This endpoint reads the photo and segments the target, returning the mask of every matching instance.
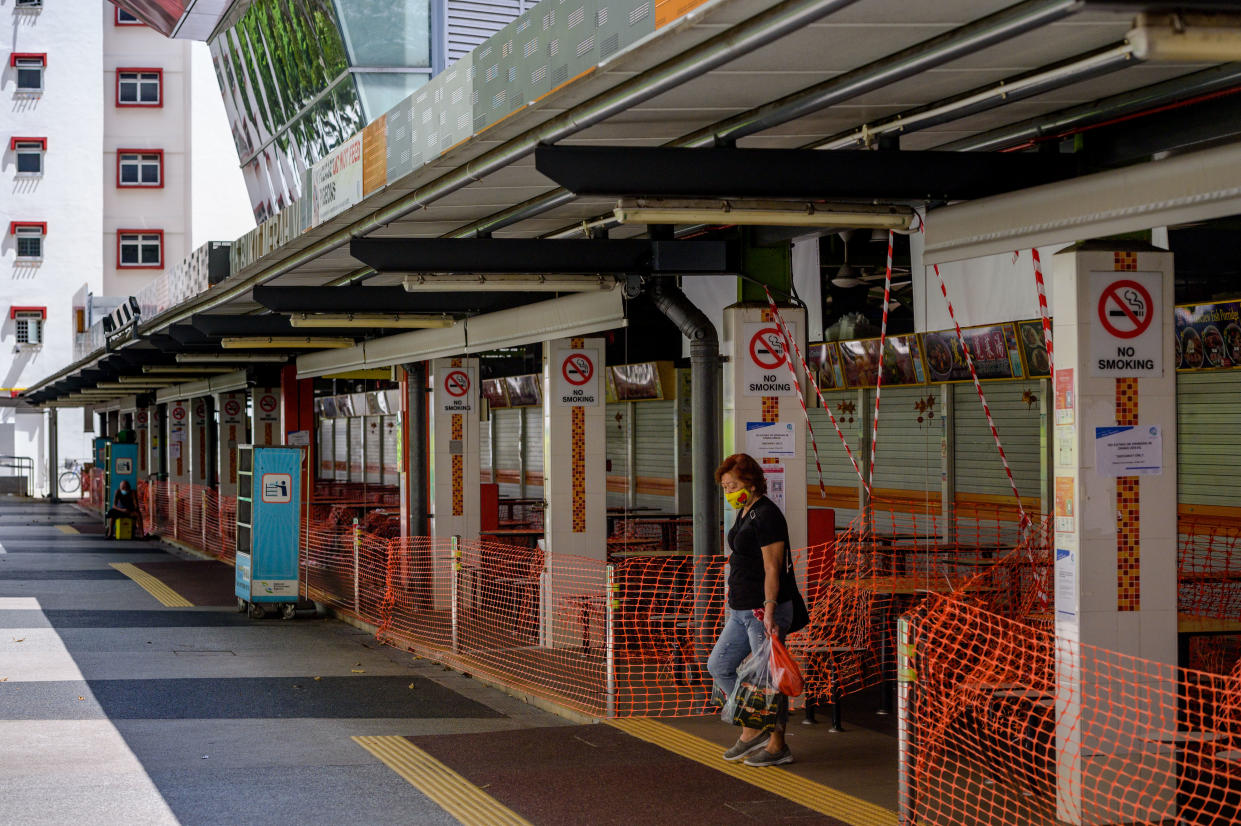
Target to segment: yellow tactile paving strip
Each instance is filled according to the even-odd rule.
[[[69,525],[65,524],[59,524],[55,527],[63,533],[68,534],[78,534],[79,532],[73,527]]]
[[[356,736],[352,739],[454,817],[467,826],[533,826],[527,820],[501,804],[472,783],[401,736]]]
[[[608,721],[611,725],[628,734],[710,767],[815,811],[855,826],[895,826],[898,822],[897,813],[781,769],[758,769],[721,760],[721,749],[717,744],[653,720],[636,718]]]
[[[166,607],[193,607],[192,603],[159,580],[130,563],[109,563],[111,567],[133,580]]]

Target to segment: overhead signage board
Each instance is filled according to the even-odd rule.
[[[477,382],[474,367],[456,367],[444,371],[439,379],[438,407],[441,412],[447,414],[460,414],[469,413],[474,410],[474,400],[477,394]]]
[[[601,392],[599,354],[593,350],[575,349],[557,351],[551,363],[553,385],[556,389],[555,394],[555,401],[562,406],[597,406],[600,402]]]
[[[742,323],[743,396],[788,397],[797,395],[797,387],[790,367],[792,355],[777,322]],[[796,324],[788,321],[787,326],[790,335],[797,339]]]
[[[1123,272],[1091,272],[1091,300],[1088,305],[1090,332],[1090,375],[1096,377],[1157,377],[1163,374],[1162,352],[1163,348],[1162,317],[1163,274],[1159,272]]]
[[[315,226],[341,213],[363,199],[363,146],[362,133],[350,137],[311,168],[311,226]]]

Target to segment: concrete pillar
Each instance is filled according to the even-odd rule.
[[[431,535],[442,540],[456,535],[467,541],[477,541],[480,528],[479,493],[481,463],[479,449],[480,408],[478,386],[478,360],[474,358],[435,359],[431,364],[431,375],[430,456]]]
[[[771,310],[764,304],[750,303],[733,305],[724,309],[723,351],[730,357],[723,374],[723,451],[725,456],[740,452],[750,454],[763,466],[768,482],[768,495],[786,515],[792,549],[806,547],[808,531],[807,504],[805,419],[788,365],[794,362],[801,388],[806,387],[805,373],[795,355],[789,354]],[[779,311],[802,353],[806,353],[804,309],[783,306]],[[731,527],[736,511],[725,507],[725,532]]]
[[[542,372],[544,465],[543,494],[546,504],[544,541],[548,565],[554,556],[574,556],[606,561],[606,406],[604,396],[605,345],[601,338],[576,338],[545,341]],[[542,611],[545,618],[543,641],[550,646],[552,640],[581,639],[580,622],[568,607],[569,600],[595,588],[575,577],[570,581],[555,577],[556,571],[549,566]],[[602,606],[591,626],[592,639],[602,627]],[[554,622],[566,623],[565,627],[553,627]]]
[[[135,434],[135,440],[138,450],[137,458],[138,466],[138,480],[146,480],[152,472],[151,451],[151,410],[142,406],[136,410],[133,419],[133,427]]]
[[[283,442],[279,429],[281,414],[280,387],[258,386],[251,388],[251,412],[252,418],[251,435],[251,444],[261,446],[279,445]]]
[[[216,440],[219,487],[219,492],[222,497],[235,497],[237,481],[237,445],[245,442],[246,395],[244,391],[219,393],[219,432]]]
[[[208,486],[210,478],[208,464],[215,459],[210,453],[208,444],[209,406],[207,397],[198,397],[190,401],[190,426],[189,431],[190,447],[189,451],[190,481],[197,486]]]
[[[60,472],[58,446],[58,422],[59,408],[52,407],[47,410],[47,426],[46,431],[48,435],[47,461],[48,475],[48,497],[51,502],[60,502],[59,478]]]
[[[1177,730],[1176,418],[1172,255],[1141,244],[1099,241],[1082,244],[1054,256],[1055,406],[1055,587],[1058,819],[1071,824],[1106,824],[1176,818],[1174,746],[1159,742]],[[1135,668],[1127,655],[1156,663]]]
[[[189,416],[189,403],[185,400],[177,400],[169,403],[168,470],[170,480],[179,483],[186,483],[190,481],[190,472],[188,432],[190,427]]]

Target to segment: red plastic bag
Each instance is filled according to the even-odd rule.
[[[776,636],[770,636],[771,648],[770,670],[773,679],[780,692],[788,697],[796,697],[802,695],[804,688],[803,676],[796,662],[781,641]]]

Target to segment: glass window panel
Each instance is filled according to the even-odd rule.
[[[159,184],[159,164],[156,159],[155,161],[148,161],[143,163],[141,173],[141,179],[142,183],[155,185]]]
[[[428,82],[430,74],[414,73],[367,73],[356,75],[360,95],[367,122],[373,121],[411,94],[418,88]]]
[[[336,24],[335,13],[329,4],[329,0],[304,0],[326,66],[328,78],[334,78],[348,68],[344,43]]]
[[[139,263],[139,253],[138,244],[124,239],[121,244],[121,254],[120,259],[122,264],[128,264],[130,265]]]
[[[144,103],[158,103],[160,98],[159,80],[157,75],[144,75],[140,84],[140,100]]]
[[[139,182],[138,168],[136,163],[127,163],[122,160],[121,169],[121,184],[135,184]]]
[[[160,260],[160,245],[158,241],[152,242],[145,237],[141,247],[141,260],[143,264],[152,265],[158,265]]]
[[[17,240],[17,256],[20,258],[37,258],[42,257],[42,235],[18,235]]]
[[[19,150],[16,155],[17,167],[17,173],[36,174],[42,172],[42,152],[36,150],[32,151],[21,151]]]
[[[43,71],[42,67],[23,67],[19,66],[17,73],[17,89],[27,91],[37,91],[42,89],[43,85]]]
[[[334,0],[352,66],[411,67],[430,67],[430,0]]]

